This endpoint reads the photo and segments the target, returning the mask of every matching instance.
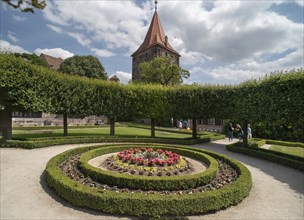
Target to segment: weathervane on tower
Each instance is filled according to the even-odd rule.
[[[155,11],[157,11],[157,6],[158,2],[159,1],[155,0]]]

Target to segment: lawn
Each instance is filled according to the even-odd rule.
[[[13,138],[30,138],[53,137],[62,137],[63,133],[63,129],[53,129],[43,128],[40,130],[33,130],[29,128],[28,130],[13,130]],[[74,128],[68,128],[68,136],[108,136],[110,133],[110,129],[107,125],[107,127],[89,128],[84,127]],[[150,137],[150,130],[138,128],[130,127],[115,127],[115,136],[128,137]],[[156,137],[177,138],[190,138],[192,134],[191,133],[187,134],[183,134],[175,133],[165,131],[156,131]]]
[[[280,152],[293,155],[304,157],[304,148],[298,147],[290,147],[278,145],[271,145],[271,147],[269,149],[271,150]]]

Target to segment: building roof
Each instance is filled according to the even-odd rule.
[[[60,66],[60,65],[63,61],[63,59],[62,58],[58,58],[54,57],[41,53],[40,57],[42,57],[46,62],[51,69],[58,70]]]
[[[113,75],[109,80],[111,81],[120,82],[120,79],[115,75]]]
[[[132,55],[133,56],[144,51],[149,48],[156,45],[159,45],[176,54],[179,55],[168,42],[168,38],[165,34],[159,17],[157,11],[155,10],[150,26],[143,43],[141,45]]]

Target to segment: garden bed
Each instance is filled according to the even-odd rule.
[[[193,188],[181,190],[152,190],[134,189],[125,187],[121,187],[111,184],[104,184],[103,181],[97,181],[81,169],[79,165],[82,156],[99,150],[110,151],[110,149],[117,148],[117,153],[123,148],[127,148],[132,147],[129,145],[109,145],[105,146],[87,147],[73,149],[56,156],[49,161],[46,168],[45,177],[48,185],[52,188],[62,197],[71,203],[78,206],[87,207],[108,213],[119,214],[126,214],[136,216],[146,216],[181,215],[200,214],[221,209],[238,203],[249,194],[252,183],[250,172],[241,163],[216,153],[199,149],[184,147],[155,146],[147,145],[145,147],[162,148],[183,155],[180,151],[191,152],[194,154],[205,154],[216,161],[218,172],[215,177],[208,182]],[[156,178],[154,177],[144,176],[147,178]],[[161,179],[170,177],[158,177]]]

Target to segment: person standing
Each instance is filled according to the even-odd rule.
[[[179,128],[181,131],[182,127],[182,121],[180,121],[179,124]]]
[[[243,131],[240,125],[238,123],[236,126],[236,129],[239,140],[242,140],[243,132]]]
[[[234,129],[232,123],[229,123],[228,130],[228,136],[229,142],[230,140],[233,141],[233,131]]]
[[[248,139],[251,139],[252,138],[252,134],[250,124],[248,124],[248,130],[247,131],[248,135]]]

